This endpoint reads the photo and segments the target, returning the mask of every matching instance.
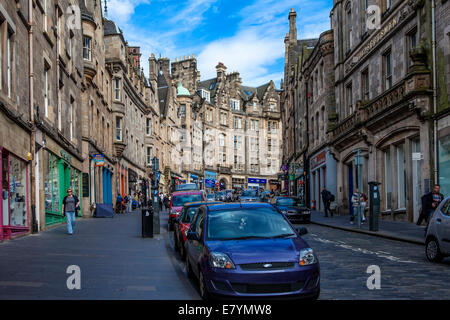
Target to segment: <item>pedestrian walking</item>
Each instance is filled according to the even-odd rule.
[[[161,194],[159,195],[158,196],[158,202],[160,210],[161,211],[163,211],[163,202]]]
[[[62,202],[62,208],[63,216],[66,216],[67,222],[68,235],[72,235],[73,234],[75,226],[75,215],[76,211],[78,211],[80,204],[78,197],[76,197],[73,193],[72,189],[68,189],[67,192],[67,196],[65,196]]]
[[[331,217],[333,216],[333,212],[330,210],[330,206],[332,195],[330,191],[329,191],[325,188],[323,188],[321,193],[322,199],[324,205],[325,213],[325,217],[328,217],[328,212],[330,213]]]
[[[168,210],[170,201],[168,195],[166,194],[164,198],[164,204],[165,210]]]
[[[123,199],[122,195],[119,193],[116,198],[116,213],[123,213],[123,204],[122,206]]]
[[[362,223],[364,223],[366,222],[365,213],[365,208],[367,207],[367,203],[368,199],[367,195],[363,193],[361,193],[361,204],[360,202],[361,207]]]
[[[130,211],[129,206],[130,202],[130,198],[129,195],[125,195],[124,200],[124,204],[126,208],[126,213],[129,213]]]
[[[353,208],[353,215],[350,216],[350,223],[353,224],[354,222],[355,215],[358,211],[359,208],[364,209],[364,207],[362,207],[363,202],[364,204],[363,194],[361,194],[357,188],[355,192],[353,194],[351,200]],[[363,224],[365,221],[364,213],[362,211],[361,217],[359,217],[362,221]]]
[[[427,231],[428,224],[431,217],[437,207],[444,198],[444,197],[440,192],[440,186],[438,185],[434,185],[432,192],[430,192],[422,196],[421,201],[422,206],[421,210],[421,213],[416,224],[420,226],[424,220],[428,223],[426,229]]]

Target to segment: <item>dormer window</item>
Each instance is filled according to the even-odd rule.
[[[202,98],[203,98],[208,102],[210,102],[210,92],[206,90],[202,89],[200,89],[200,94]]]

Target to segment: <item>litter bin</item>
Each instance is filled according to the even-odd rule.
[[[369,182],[369,196],[370,194],[369,201],[369,211],[370,215],[369,220],[369,230],[372,231],[378,231],[378,226],[380,210],[380,195],[378,186],[381,183],[373,181],[375,182]]]
[[[153,210],[150,206],[150,208],[143,208],[142,211],[142,237],[144,238],[148,237],[153,238],[153,217],[154,215]]]

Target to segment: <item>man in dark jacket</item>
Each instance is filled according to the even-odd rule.
[[[333,212],[330,209],[331,197],[332,195],[330,191],[326,190],[326,188],[323,188],[321,193],[322,199],[324,205],[325,211],[325,217],[328,217],[328,212],[330,212],[331,217],[333,216]]]
[[[440,203],[444,198],[444,197],[440,192],[440,186],[436,184],[433,188],[433,191],[426,194],[421,198],[422,209],[421,213],[417,222],[417,225],[421,225],[422,221],[424,220],[428,223],[431,216],[434,212],[434,211]]]

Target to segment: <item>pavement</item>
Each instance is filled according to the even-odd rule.
[[[311,211],[311,223],[332,228],[376,236],[399,241],[423,245],[425,244],[425,226],[418,226],[414,223],[399,221],[383,220],[379,219],[378,231],[369,231],[369,221],[368,216],[365,223],[361,225],[361,229],[356,225],[356,221],[352,226],[348,215],[340,216],[335,215],[327,217],[324,216],[324,212],[316,211]]]
[[[115,215],[114,218],[92,218],[77,220],[74,235],[68,235],[66,225],[64,224],[40,233],[0,243],[0,299],[88,299],[175,300],[200,299],[197,291],[185,274],[183,267],[174,253],[168,239],[167,223],[168,215],[165,213],[161,215],[161,234],[150,238],[141,238],[141,210],[126,214]],[[67,282],[72,274],[67,273],[68,266],[79,266],[81,273],[81,290],[68,290]]]

